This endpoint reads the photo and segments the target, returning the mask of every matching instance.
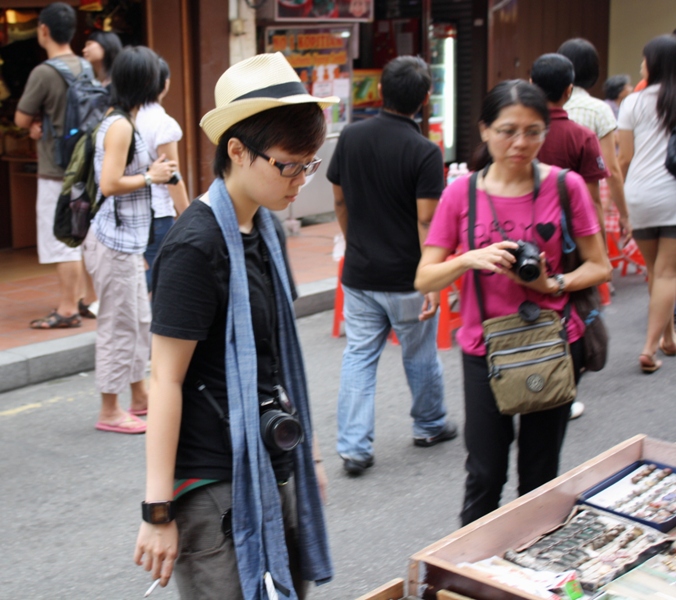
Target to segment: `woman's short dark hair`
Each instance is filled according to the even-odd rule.
[[[567,88],[573,83],[575,75],[573,64],[568,58],[560,54],[554,53],[541,55],[534,63],[531,70],[531,78],[532,82],[543,90],[547,98],[551,102],[558,102],[562,97]]]
[[[118,35],[113,32],[106,32],[98,30],[94,30],[88,38],[88,41],[93,41],[102,46],[104,53],[103,64],[106,74],[110,74],[115,59],[122,49],[123,48],[122,43]]]
[[[69,44],[71,41],[76,31],[77,19],[76,13],[73,7],[63,2],[54,2],[45,7],[39,14],[38,22],[47,26],[49,30],[51,39],[58,44]]]
[[[582,38],[573,38],[563,43],[556,52],[563,55],[573,63],[575,74],[575,78],[574,85],[586,89],[590,88],[597,82],[599,75],[599,59],[597,51],[592,43]]]
[[[626,86],[630,83],[631,79],[629,75],[623,74],[609,77],[604,83],[603,88],[605,99],[616,101]]]
[[[156,96],[156,100],[161,95],[165,88],[167,80],[170,79],[170,69],[168,64],[162,57],[158,57],[159,76],[158,83],[158,87]]]
[[[657,101],[657,113],[665,128],[670,131],[676,126],[676,35],[661,35],[648,42],[644,48],[643,55],[645,57],[648,74],[648,85],[660,84]]]
[[[383,107],[405,115],[412,115],[418,111],[431,88],[432,79],[429,67],[422,58],[411,56],[400,56],[387,63],[383,70],[381,77],[381,87],[383,102]]]
[[[228,154],[228,143],[230,139],[237,138],[249,148],[249,153],[252,163],[257,156],[249,147],[264,152],[273,147],[278,147],[291,154],[305,155],[315,153],[323,143],[326,133],[326,121],[322,110],[317,103],[304,103],[268,109],[238,122],[223,133],[217,146],[213,167],[214,174],[221,178],[230,171],[231,160]]]
[[[499,118],[501,111],[505,108],[512,106],[523,106],[537,112],[548,128],[550,120],[545,93],[537,86],[520,79],[502,81],[489,91],[483,101],[479,120],[484,126],[488,127]],[[492,160],[486,143],[482,143],[477,149],[472,157],[471,166],[472,170],[478,170],[484,167]]]
[[[111,74],[112,89],[111,104],[128,111],[149,103],[155,99],[159,74],[158,58],[155,52],[144,46],[126,46],[118,55],[113,64]]]

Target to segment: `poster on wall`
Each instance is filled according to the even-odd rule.
[[[310,94],[320,97],[335,96],[340,97],[340,103],[324,110],[330,134],[340,131],[350,120],[352,67],[352,41],[353,29],[350,25],[343,27],[296,27],[287,29],[267,28],[265,38],[266,52],[282,52],[297,73]]]
[[[369,22],[373,21],[374,0],[276,0],[275,7],[275,20],[312,21],[323,21],[335,19],[341,21],[356,21]]]

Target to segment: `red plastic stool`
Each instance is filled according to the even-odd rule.
[[[344,294],[341,282],[344,259],[342,256],[338,264],[338,278],[334,300],[334,312],[332,336],[335,337],[340,337],[341,333],[341,322],[344,320],[343,315]]]
[[[458,302],[461,291],[461,285],[462,279],[459,278],[446,288],[440,291],[440,309],[437,336],[437,347],[441,350],[452,349],[452,337],[453,331],[459,328],[462,324],[462,320],[459,311],[451,310],[451,294],[456,293],[458,297]]]
[[[609,306],[611,303],[611,296],[610,287],[608,283],[602,283],[597,286],[599,292],[601,305],[604,306]]]

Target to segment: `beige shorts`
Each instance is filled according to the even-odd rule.
[[[80,261],[82,256],[81,247],[72,248],[56,239],[53,233],[54,217],[58,198],[61,192],[62,181],[43,178],[38,178],[37,187],[36,221],[37,227],[37,240],[38,258],[40,264],[48,264]]]
[[[90,273],[99,302],[96,337],[95,374],[97,388],[101,393],[120,394],[129,389],[129,384],[144,380],[147,362],[150,356],[150,329],[151,315],[145,276],[143,254],[128,254],[115,251],[100,243],[91,227],[82,246],[86,269]]]

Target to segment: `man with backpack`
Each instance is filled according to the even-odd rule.
[[[46,317],[31,321],[31,328],[44,329],[79,327],[81,323],[78,305],[81,290],[83,269],[80,248],[71,248],[56,239],[53,234],[54,216],[57,200],[61,191],[64,174],[63,161],[56,149],[63,136],[68,92],[69,87],[61,73],[46,61],[34,68],[29,77],[15,114],[15,125],[29,130],[31,138],[37,141],[38,161],[38,180],[36,212],[38,257],[41,264],[56,264],[59,287],[59,303],[55,310]],[[37,32],[39,45],[47,52],[48,59],[58,59],[58,64],[67,66],[76,78],[87,64],[73,53],[70,44],[76,29],[76,11],[61,1],[49,5],[40,12]]]

